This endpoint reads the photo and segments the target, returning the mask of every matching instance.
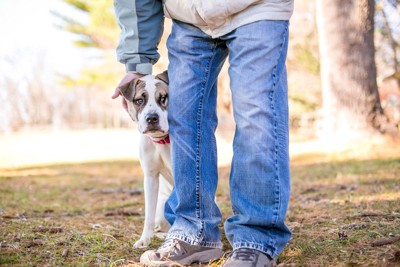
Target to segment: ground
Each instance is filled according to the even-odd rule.
[[[142,171],[137,160],[111,160],[86,163],[52,164],[0,169],[0,266],[136,266],[142,250],[134,249],[133,244],[139,237],[143,223],[143,208]],[[327,153],[317,149],[319,143],[294,140],[300,151],[292,154],[291,164],[292,182],[292,194],[286,222],[293,232],[293,238],[278,259],[278,266],[400,266],[400,218],[400,143],[393,141],[372,145],[363,144]],[[231,214],[228,189],[229,165],[221,165],[219,169],[220,181],[217,193],[217,201],[225,218]],[[152,243],[153,248],[160,244],[161,239],[155,238]],[[224,239],[224,250],[230,250],[228,242]],[[219,262],[208,266],[220,266]]]

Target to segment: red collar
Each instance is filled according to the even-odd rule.
[[[168,134],[166,137],[162,137],[164,138],[157,140],[159,139],[154,139],[150,137],[149,138],[149,139],[158,144],[170,144],[170,139]]]

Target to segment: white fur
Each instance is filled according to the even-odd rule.
[[[136,248],[148,246],[150,243],[155,231],[160,232],[165,232],[169,229],[169,225],[164,217],[164,210],[165,202],[169,196],[172,190],[173,180],[171,169],[170,148],[170,144],[158,144],[149,139],[146,135],[142,135],[140,142],[140,161],[144,174],[145,215],[145,218],[143,230],[141,237],[134,245]]]
[[[149,95],[149,98],[146,106],[138,116],[138,128],[141,133],[145,132],[147,125],[146,119],[145,118],[147,114],[156,113],[159,115],[160,125],[162,132],[156,133],[149,133],[150,137],[159,138],[166,135],[169,129],[168,124],[167,115],[167,111],[163,111],[156,102],[155,96],[156,88],[155,84],[160,81],[156,79],[152,75],[148,75],[140,78],[147,83],[145,88]],[[132,112],[137,113],[134,110],[133,103],[128,101],[128,112]]]
[[[157,103],[155,98],[156,88],[156,83],[161,81],[150,75],[140,78],[146,82],[145,89],[149,96],[146,105],[139,114],[137,114],[133,103],[127,100],[129,114],[133,118],[138,117],[138,130],[142,133],[140,141],[140,161],[144,176],[145,213],[145,218],[143,231],[141,237],[134,245],[135,248],[147,247],[150,243],[155,231],[160,232],[165,232],[169,229],[169,225],[164,216],[164,209],[165,203],[172,190],[173,180],[171,169],[170,144],[157,144],[150,139],[158,140],[168,135],[168,129],[167,111],[162,109]],[[159,125],[160,131],[150,132],[146,132],[147,126],[146,115],[156,113],[159,115]]]

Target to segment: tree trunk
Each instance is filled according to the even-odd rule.
[[[322,127],[323,133],[337,134],[342,133],[364,133],[371,130],[378,130],[382,132],[387,124],[387,120],[383,113],[377,88],[374,40],[374,0],[316,0],[321,64],[322,96],[323,101],[322,114]]]

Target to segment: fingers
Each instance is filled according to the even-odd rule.
[[[132,81],[136,79],[138,79],[144,76],[146,76],[145,75],[137,73],[127,73],[122,79],[119,83],[112,96],[112,99],[114,99],[118,98],[120,94],[120,90],[119,89],[123,86],[127,85],[128,84]]]
[[[132,81],[136,79],[138,79],[144,76],[143,74],[135,73],[127,73],[122,79],[119,84],[118,83],[117,89],[128,84]]]
[[[117,98],[121,95],[119,89],[117,88],[112,96],[112,99],[116,99]],[[125,110],[128,110],[128,107],[126,99],[123,96],[122,99],[122,105]]]
[[[115,99],[119,97],[120,93],[120,92],[119,88],[116,88],[113,95],[112,94],[112,99]]]
[[[127,73],[122,79],[119,83],[112,96],[111,95],[112,99],[116,99],[117,98],[121,95],[120,88],[128,84],[132,81],[136,79],[138,79],[144,76],[146,76],[145,75],[137,73]],[[126,99],[123,96],[122,99],[122,105],[125,110],[128,110],[128,107]]]

